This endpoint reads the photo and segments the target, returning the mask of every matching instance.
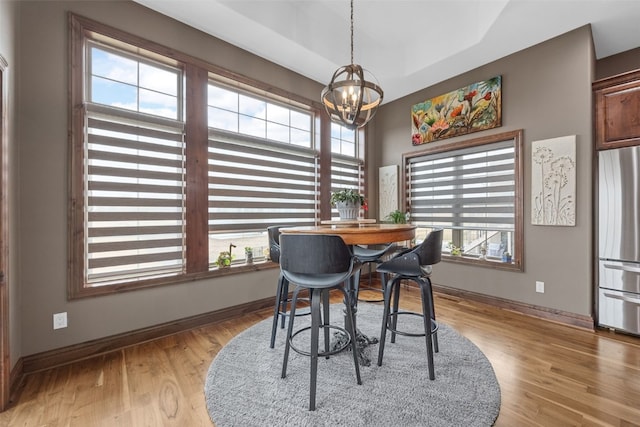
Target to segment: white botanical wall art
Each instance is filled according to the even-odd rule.
[[[392,212],[398,209],[398,165],[390,165],[379,168],[379,219],[384,220]]]
[[[575,226],[576,162],[576,135],[562,137],[532,142],[532,160],[531,203],[532,209],[531,216],[533,225],[570,226]]]

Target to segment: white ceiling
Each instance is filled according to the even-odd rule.
[[[592,25],[596,57],[602,58],[640,46],[640,0],[354,0],[354,60],[374,75],[385,92],[384,101],[388,102],[587,24]],[[350,64],[350,0],[133,0],[143,5],[326,85],[337,67]]]

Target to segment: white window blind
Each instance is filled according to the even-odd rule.
[[[263,231],[269,226],[275,224],[298,226],[303,225],[314,225],[318,216],[317,202],[318,198],[318,154],[313,150],[254,139],[229,137],[219,132],[210,131],[209,148],[209,229],[211,233],[226,233],[236,231]]]
[[[86,193],[86,215],[85,228],[87,259],[87,285],[93,286],[183,273],[185,260],[184,250],[185,211],[184,200],[184,131],[182,122],[94,104],[87,104],[86,163],[85,183]]]
[[[497,143],[482,145],[416,157],[409,160],[407,172],[411,218],[413,222],[429,226],[441,226],[452,229],[484,229],[513,231],[515,221],[515,153],[513,141],[505,141]]]

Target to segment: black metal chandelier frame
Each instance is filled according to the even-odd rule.
[[[354,129],[362,127],[372,119],[383,100],[383,90],[374,82],[375,78],[371,75],[368,81],[365,76],[365,70],[361,66],[354,63],[354,37],[353,0],[351,0],[351,64],[338,68],[334,73],[330,82],[322,91],[321,98],[323,104],[332,121],[340,123],[350,129]]]

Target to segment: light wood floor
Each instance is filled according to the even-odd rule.
[[[496,426],[621,426],[640,425],[640,339],[602,331],[594,333],[443,295],[436,295],[436,310],[439,320],[447,323],[476,344],[486,355],[494,367],[502,391],[502,405]],[[203,382],[210,363],[220,349],[240,331],[271,315],[270,309],[129,348],[104,356],[28,376],[17,402],[0,416],[0,426],[211,426],[203,396]],[[417,292],[403,289],[402,307],[418,310]]]

